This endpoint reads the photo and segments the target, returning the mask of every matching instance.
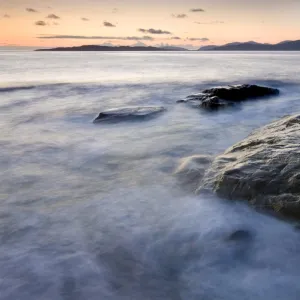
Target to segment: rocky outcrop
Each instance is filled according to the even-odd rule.
[[[181,184],[183,188],[187,189],[192,192],[196,191],[199,185],[201,180],[212,161],[212,157],[207,155],[195,155],[181,159],[180,163],[178,167],[173,174],[178,178],[179,183]]]
[[[300,114],[287,117],[272,123],[254,132],[246,139],[230,148],[226,152],[215,159],[205,176],[199,190],[212,189],[220,196],[230,199],[239,200],[247,200],[255,207],[275,211],[287,216],[300,218]]]
[[[119,108],[107,110],[100,113],[96,119],[95,118],[94,123],[97,123],[109,121],[115,122],[147,119],[165,111],[165,107],[122,107],[124,108]]]
[[[188,96],[186,99],[180,100],[176,102],[181,103],[188,103],[194,106],[201,107],[209,109],[216,109],[232,105],[237,102],[258,98],[277,95],[279,94],[279,90],[277,89],[255,85],[234,85],[236,86],[219,87],[208,89],[198,94]]]

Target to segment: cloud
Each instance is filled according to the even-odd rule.
[[[223,24],[226,22],[222,21],[213,21],[211,22],[195,22],[196,24],[205,25],[221,24]]]
[[[105,21],[104,23],[103,21],[103,25],[106,27],[117,27],[115,25],[109,22]]]
[[[191,11],[189,12],[205,12],[205,10],[201,8],[194,8],[189,10]]]
[[[99,45],[100,46],[104,46],[113,47],[118,46],[109,42],[106,42]]]
[[[150,41],[154,40],[152,37],[148,36],[137,37],[137,36],[120,37],[114,36],[91,36],[73,35],[41,35],[36,38],[41,39],[76,39],[95,40],[122,40],[139,41],[143,40],[146,41]]]
[[[133,47],[147,47],[148,45],[142,42],[137,42],[131,45]]]
[[[181,40],[181,38],[179,37],[172,37],[169,39],[174,40]]]
[[[116,9],[115,7],[112,11],[112,13],[117,13],[118,11],[117,7]]]
[[[56,22],[51,23],[56,26],[58,26],[60,24]]]
[[[191,44],[179,44],[175,46],[185,48],[187,49],[192,50],[196,50],[200,47],[198,46],[196,46]]]
[[[11,16],[7,14],[5,14],[4,13],[3,18],[11,18]]]
[[[156,44],[153,46],[158,47],[164,48],[173,47],[177,47],[193,50],[195,50],[199,48],[199,46],[197,46],[189,44],[174,44],[176,45],[172,44],[164,43],[159,43],[161,44]]]
[[[37,13],[38,11],[32,8],[26,8],[26,11],[32,13]]]
[[[199,49],[199,45],[185,44],[173,44],[163,43],[159,43],[161,44],[156,44],[153,46],[160,47],[165,47],[163,48],[170,47],[178,47],[187,49],[191,50],[195,50]]]
[[[160,44],[155,44],[154,47],[161,47],[159,48],[166,47],[171,47],[175,46],[167,43],[158,43]]]
[[[141,28],[137,30],[139,31],[139,32],[151,34],[173,34],[170,32],[165,30],[157,29],[149,28],[151,29],[143,29]]]
[[[189,38],[186,40],[191,41],[197,41],[206,42],[211,41],[207,38]]]
[[[35,24],[37,26],[47,26],[47,23],[43,21],[36,21]]]
[[[54,14],[50,14],[45,18],[52,19],[60,19],[60,17]]]
[[[88,18],[82,17],[81,20],[84,21],[89,21],[89,19]]]
[[[172,14],[172,17],[175,18],[181,19],[189,17],[185,14]]]

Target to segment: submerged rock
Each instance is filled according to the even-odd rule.
[[[247,200],[255,207],[274,211],[283,215],[300,218],[300,114],[281,119],[253,132],[248,138],[230,148],[223,154],[217,157],[206,174],[202,184],[198,190],[212,189],[220,196],[230,199],[239,200]]]
[[[127,107],[112,109],[101,112],[98,116],[93,122],[96,123],[107,121],[114,121],[112,122],[121,121],[125,121],[136,120],[145,119],[153,116],[166,110],[165,109],[164,107],[147,106],[149,107]]]
[[[243,229],[242,229],[234,231],[231,235],[228,236],[227,241],[248,241],[252,239],[253,238],[252,234],[249,230]]]
[[[176,102],[181,103],[188,103],[200,107],[211,109],[215,109],[232,105],[237,102],[263,97],[270,96],[279,95],[279,90],[277,89],[255,85],[246,85],[238,85],[223,87],[218,87],[204,90],[204,91],[198,94],[188,96],[186,99],[180,100]]]

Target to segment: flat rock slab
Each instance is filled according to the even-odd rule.
[[[282,215],[293,217],[300,219],[300,114],[281,119],[253,132],[249,137],[230,148],[226,152],[215,159],[206,173],[199,189],[201,191],[208,189],[214,190],[219,196],[235,200],[247,200],[252,205],[257,208],[271,210]]]
[[[209,109],[216,109],[233,105],[234,103],[241,102],[246,100],[253,99],[270,96],[274,96],[279,94],[279,90],[277,89],[262,86],[245,84],[243,85],[238,85],[222,87],[218,87],[205,90],[198,94],[191,95],[186,98],[182,100],[176,101],[179,103],[188,103],[194,106]]]
[[[149,117],[153,117],[160,113],[164,112],[166,109],[163,107],[148,106],[146,107],[129,107],[117,108],[104,111],[99,113],[98,117],[94,120],[94,123],[106,122],[107,121],[113,122],[124,121],[128,121],[139,120],[148,119]]]

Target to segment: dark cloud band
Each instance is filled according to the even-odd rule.
[[[205,10],[201,8],[194,8],[190,9],[190,12],[205,12]]]
[[[172,17],[175,18],[181,19],[189,17],[185,14],[172,14]]]
[[[105,21],[104,23],[103,21],[103,25],[106,27],[117,27],[115,25],[109,22]]]
[[[207,38],[189,38],[186,40],[192,41],[196,41],[207,42],[210,40]]]
[[[35,24],[37,26],[47,26],[47,23],[43,21],[36,21]]]
[[[36,37],[39,39],[72,39],[99,40],[125,40],[138,41],[142,40],[146,41],[150,41],[154,40],[152,37],[148,36],[137,37],[137,36],[120,37],[114,36],[90,36],[72,35],[43,35]]]
[[[60,19],[60,17],[54,14],[50,14],[45,18],[52,19]]]
[[[32,13],[37,13],[38,11],[33,8],[26,8],[26,11]]]
[[[165,30],[157,29],[152,29],[154,28],[147,29],[139,28],[138,31],[143,33],[154,34],[173,34],[170,32]]]

